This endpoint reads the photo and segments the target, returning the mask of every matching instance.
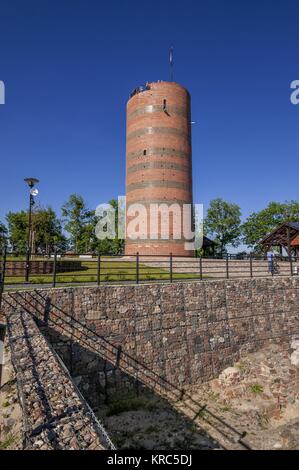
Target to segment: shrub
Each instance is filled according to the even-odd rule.
[[[259,384],[252,384],[251,387],[251,392],[255,394],[263,393],[263,387]]]

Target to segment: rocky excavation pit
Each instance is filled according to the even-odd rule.
[[[232,426],[247,433],[246,441],[252,449],[281,449],[294,450],[299,448],[299,340],[292,340],[289,350],[275,343],[258,351],[244,357],[232,367],[225,369],[218,378],[198,387],[193,387],[192,398],[206,403],[208,408]],[[221,435],[214,434],[212,429],[212,436],[217,437],[220,445],[222,441]],[[184,411],[183,404],[180,411]]]

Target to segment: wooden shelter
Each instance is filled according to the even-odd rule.
[[[299,222],[286,222],[274,230],[263,239],[260,243],[264,251],[268,251],[271,247],[279,247],[281,255],[283,254],[283,250],[284,248],[290,258],[293,253],[299,258]]]

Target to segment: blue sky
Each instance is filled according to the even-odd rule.
[[[1,162],[0,221],[9,210],[24,209],[27,204],[27,190],[22,179],[27,176],[39,177],[40,203],[45,206],[51,205],[57,212],[72,192],[82,194],[91,208],[125,192],[125,106],[131,89],[148,81],[169,79],[168,62],[169,45],[174,45],[174,79],[189,89],[192,97],[193,155],[194,200],[207,206],[211,198],[220,197],[239,204],[245,217],[251,212],[261,209],[272,200],[282,201],[298,198],[299,107],[290,103],[290,82],[299,78],[298,46],[299,42],[299,4],[297,0],[280,2],[263,0],[154,1],[36,0],[0,0],[0,79],[6,84],[6,104],[0,106],[0,156]]]

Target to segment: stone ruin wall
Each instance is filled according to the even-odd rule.
[[[129,374],[125,376],[115,368],[116,348],[121,346],[123,351],[137,360],[159,376],[179,387],[191,386],[218,376],[227,367],[235,363],[242,354],[255,351],[269,342],[278,342],[288,348],[292,339],[298,338],[299,292],[299,278],[282,278],[230,280],[165,284],[153,284],[68,288],[40,290],[39,294],[52,304],[47,315],[48,326],[46,331],[51,343],[63,359],[79,387],[91,387],[90,392],[98,395],[98,387],[105,388],[109,376],[116,385],[118,380],[130,381]],[[101,345],[90,347],[84,342],[84,326],[104,337],[115,347],[110,362],[101,358]],[[36,294],[22,293],[23,304],[28,299],[30,311],[39,311],[39,319],[43,319],[40,303],[35,302]],[[75,328],[77,319],[83,325],[81,333]],[[72,328],[66,333],[66,321]],[[73,316],[75,323],[68,316]],[[59,318],[63,319],[57,324]]]

